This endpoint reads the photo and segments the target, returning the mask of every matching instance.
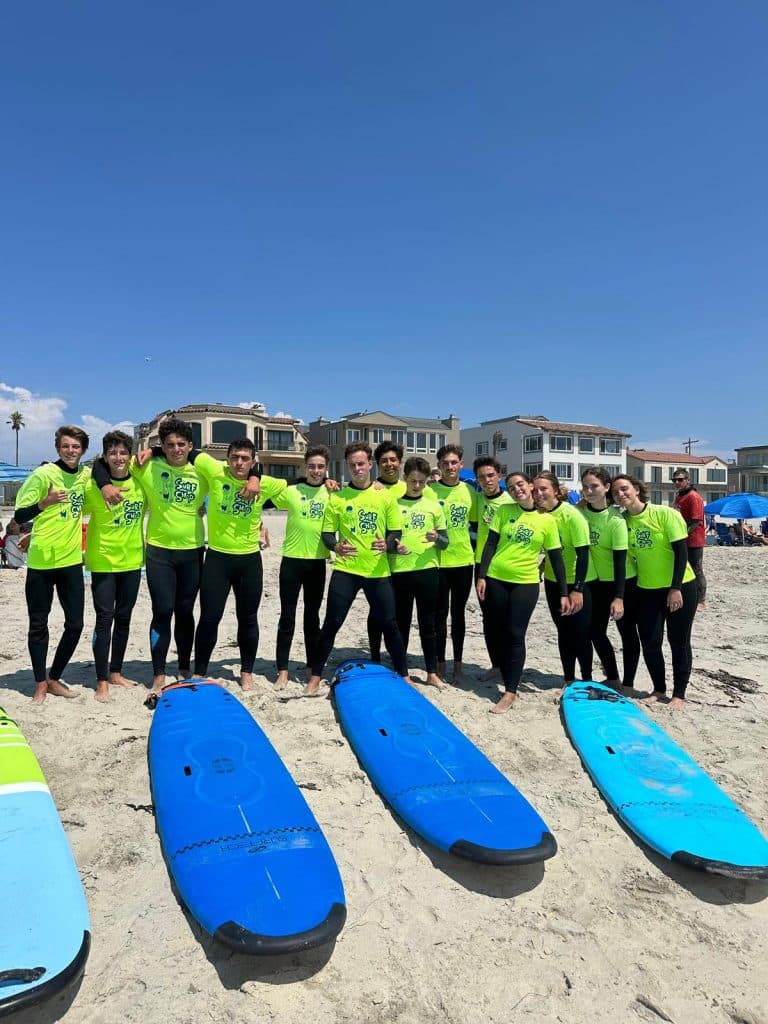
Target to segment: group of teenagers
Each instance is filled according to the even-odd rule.
[[[650,701],[666,697],[664,633],[672,651],[673,707],[682,707],[691,670],[691,629],[698,602],[694,574],[687,560],[686,523],[676,509],[649,503],[642,482],[624,473],[611,479],[600,466],[582,475],[583,501],[572,506],[553,473],[509,473],[502,488],[500,464],[491,456],[478,457],[473,466],[479,490],[460,479],[464,455],[461,446],[448,444],[437,451],[438,480],[423,457],[403,458],[403,447],[389,440],[372,449],[362,440],[346,446],[347,485],[328,480],[329,450],[321,445],[306,449],[304,476],[293,482],[258,473],[255,447],[247,437],[230,443],[225,463],[194,449],[191,426],[172,416],[159,425],[159,446],[133,454],[133,439],[118,430],[107,433],[92,469],[80,464],[90,441],[80,428],[63,425],[54,435],[58,460],[38,466],[19,491],[15,520],[33,523],[25,591],[29,616],[28,644],[35,678],[34,701],[74,695],[61,678],[83,630],[84,588],[81,553],[81,520],[89,514],[85,555],[96,619],[93,640],[97,701],[108,699],[110,685],[131,686],[122,673],[132,614],[144,566],[152,608],[149,640],[153,670],[151,701],[166,683],[166,661],[173,631],[180,678],[206,677],[228,596],[234,593],[242,688],[253,689],[263,581],[260,535],[262,511],[267,502],[288,512],[279,575],[280,612],[276,641],[276,687],[286,688],[299,599],[303,596],[303,630],[308,674],[303,695],[320,696],[324,667],[360,590],[369,605],[367,628],[371,659],[380,661],[382,641],[399,676],[441,688],[445,685],[449,620],[455,684],[462,682],[466,606],[474,584],[479,599],[492,678],[501,678],[505,691],[491,710],[499,714],[513,706],[525,663],[527,629],[539,595],[542,570],[546,598],[557,633],[564,684],[592,677],[593,651],[597,653],[608,683],[631,695],[641,650],[653,684]],[[414,607],[426,672],[423,681],[410,679],[407,652]],[[48,622],[55,590],[64,613],[64,629],[48,668]],[[608,621],[615,621],[623,643],[623,674],[608,634]],[[193,610],[199,594],[200,611],[196,629]],[[334,556],[326,594],[326,564]]]

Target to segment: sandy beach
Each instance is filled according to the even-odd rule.
[[[1,704],[20,725],[43,767],[70,839],[85,887],[91,914],[93,946],[81,985],[67,996],[16,1017],[20,1024],[65,1020],[69,1024],[278,1021],[503,1024],[513,1020],[576,1022],[673,1021],[677,1024],[768,1024],[768,883],[747,883],[695,873],[665,861],[634,840],[615,819],[585,773],[564,731],[555,697],[560,677],[555,633],[542,595],[532,620],[521,699],[509,715],[488,715],[497,687],[481,680],[488,666],[476,597],[469,599],[465,686],[428,694],[529,798],[551,827],[560,847],[557,856],[542,866],[515,869],[474,866],[436,851],[403,827],[375,793],[336,723],[331,700],[300,700],[301,686],[294,681],[281,702],[273,689],[282,514],[265,515],[272,542],[266,559],[257,691],[243,696],[235,681],[238,667],[233,603],[229,603],[210,670],[245,701],[301,786],[335,853],[346,889],[348,920],[335,945],[297,956],[259,960],[234,955],[204,935],[175,899],[154,828],[145,748],[152,715],[142,704],[152,671],[147,659],[150,604],[144,581],[134,615],[125,673],[143,686],[112,692],[108,704],[95,702],[91,634],[94,618],[88,589],[84,635],[65,676],[78,698],[32,705],[33,680],[27,656],[24,570],[0,572],[3,612]],[[709,583],[708,609],[694,622],[694,669],[686,711],[675,715],[662,705],[648,710],[768,834],[768,549],[707,547],[704,561]],[[366,652],[365,605],[350,614],[327,674],[340,659]],[[409,648],[417,676],[422,664],[414,631]],[[304,653],[299,629],[292,649],[297,669]],[[57,639],[62,617],[56,606],[50,624]],[[638,686],[647,689],[648,675],[641,665]]]

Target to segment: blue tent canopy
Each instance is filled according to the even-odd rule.
[[[0,462],[0,484],[5,483],[24,482],[32,471],[32,468],[16,466],[5,462]]]

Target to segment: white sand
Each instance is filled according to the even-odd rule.
[[[257,692],[244,698],[301,785],[336,855],[346,889],[349,919],[335,946],[287,958],[258,960],[235,956],[205,937],[176,902],[154,829],[146,761],[146,741],[152,714],[142,706],[144,691],[114,691],[106,706],[94,702],[90,604],[82,641],[64,678],[78,690],[78,700],[49,699],[39,708],[30,702],[33,685],[27,654],[23,572],[0,572],[4,616],[1,703],[19,722],[43,766],[74,849],[91,907],[93,947],[82,984],[74,996],[18,1017],[19,1024],[113,1022],[385,1022],[506,1023],[513,1020],[580,1022],[768,1023],[768,886],[699,875],[669,864],[629,837],[596,792],[566,736],[553,697],[559,670],[555,634],[542,596],[531,624],[522,701],[505,717],[486,714],[496,688],[479,680],[487,665],[476,599],[471,597],[466,655],[468,686],[431,697],[539,808],[559,842],[559,854],[543,866],[511,870],[470,865],[434,850],[404,829],[375,793],[338,728],[329,700],[277,702],[272,687],[282,515],[267,515],[273,546],[267,553]],[[675,716],[661,706],[651,712],[767,832],[768,550],[708,548],[704,557],[710,588],[709,608],[694,624],[695,665],[687,711]],[[149,601],[144,583],[135,615],[125,672],[147,685]],[[210,671],[238,691],[234,612],[229,605]],[[358,654],[365,646],[365,610],[362,601],[340,635],[340,655]],[[724,669],[759,683],[757,694],[730,696],[700,670]],[[50,618],[55,639],[62,615],[57,608]],[[303,652],[299,628],[293,650],[298,663]],[[415,631],[410,646],[420,666]]]

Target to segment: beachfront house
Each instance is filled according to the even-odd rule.
[[[677,490],[672,478],[677,470],[686,470],[692,483],[706,504],[725,496],[727,484],[727,463],[719,456],[698,456],[677,452],[658,452],[641,449],[628,449],[627,454],[627,470],[646,484],[652,503],[673,505]]]

